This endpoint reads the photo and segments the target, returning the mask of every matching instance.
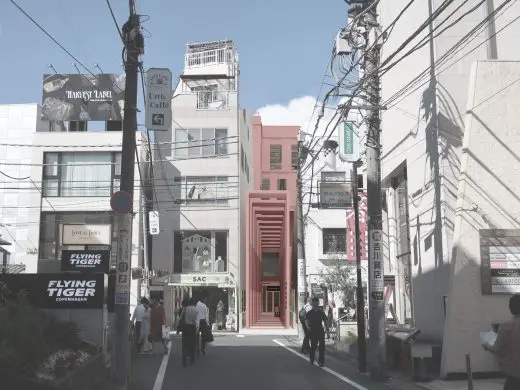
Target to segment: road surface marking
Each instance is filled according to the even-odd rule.
[[[168,350],[167,354],[163,356],[156,378],[153,388],[153,390],[162,390],[163,384],[170,355],[172,347],[172,343],[170,340],[168,343]]]
[[[319,367],[323,370],[358,390],[367,390],[369,389],[356,382],[350,379],[327,367]],[[280,340],[274,339],[273,342],[282,347],[288,351],[305,360],[308,361],[308,357],[298,352],[292,348],[286,345],[282,342]]]

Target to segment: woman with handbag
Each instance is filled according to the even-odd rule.
[[[182,303],[183,308],[180,317],[177,327],[177,334],[182,333],[182,362],[183,366],[187,366],[187,360],[189,359],[191,364],[193,364],[195,360],[195,351],[197,327],[196,328],[197,318],[197,309],[195,308],[196,300],[185,297]]]
[[[161,342],[163,346],[165,356],[168,352],[168,348],[167,343],[168,338],[166,338],[164,333],[165,329],[165,312],[161,299],[160,301],[154,300],[153,305],[151,311],[151,327],[152,345],[152,349],[155,345],[155,343]]]

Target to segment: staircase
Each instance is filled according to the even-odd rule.
[[[262,314],[258,320],[251,327],[247,329],[241,329],[240,333],[245,334],[268,335],[293,335],[297,334],[297,329],[286,328],[279,317],[276,317],[271,314]]]

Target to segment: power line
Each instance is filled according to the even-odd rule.
[[[462,45],[466,43],[464,47],[478,37],[479,29],[485,26],[488,20],[492,18],[497,18],[495,15],[506,5],[511,2],[511,0],[507,0],[492,13],[480,22],[468,33],[463,37],[440,58],[436,61],[435,65],[437,68],[441,66],[459,52]],[[424,70],[404,87],[402,88],[384,102],[383,105],[395,104],[387,108],[390,109],[401,101],[431,81],[431,77],[427,76],[431,66],[429,66]],[[517,21],[520,17],[517,17],[504,26],[499,30],[466,53],[458,58],[458,59],[446,67],[439,71],[437,71],[437,75],[441,74],[454,65],[459,62],[468,55],[496,36],[502,31]],[[422,82],[420,81],[427,75],[426,81]],[[508,8],[515,4],[511,3]],[[502,13],[502,14],[506,12],[506,8]]]
[[[124,45],[125,43],[125,41],[121,30],[118,23],[111,5],[110,0],[106,0],[106,3],[109,9],[111,16],[116,28],[119,35]]]
[[[49,38],[59,47],[70,57],[90,74],[93,76],[95,76],[88,67],[87,67],[78,59],[67,49],[59,42],[43,27],[32,17],[20,6],[13,0],[10,0],[11,3],[26,17],[37,27]]]

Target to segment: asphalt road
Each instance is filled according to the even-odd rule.
[[[194,365],[182,366],[180,351],[180,340],[177,336],[172,340],[171,351],[168,359],[163,359],[161,346],[157,347],[157,354],[153,356],[136,356],[132,363],[133,380],[129,390],[209,389],[214,388],[224,388],[228,390],[266,390],[285,390],[289,389],[308,390],[322,389],[331,390],[403,390],[418,389],[413,385],[399,385],[395,383],[386,384],[374,383],[368,376],[359,374],[353,366],[334,356],[327,355],[325,369],[310,364],[307,358],[297,352],[298,348],[291,340],[283,337],[259,336],[215,335],[215,341],[207,347],[206,356],[197,357]]]

